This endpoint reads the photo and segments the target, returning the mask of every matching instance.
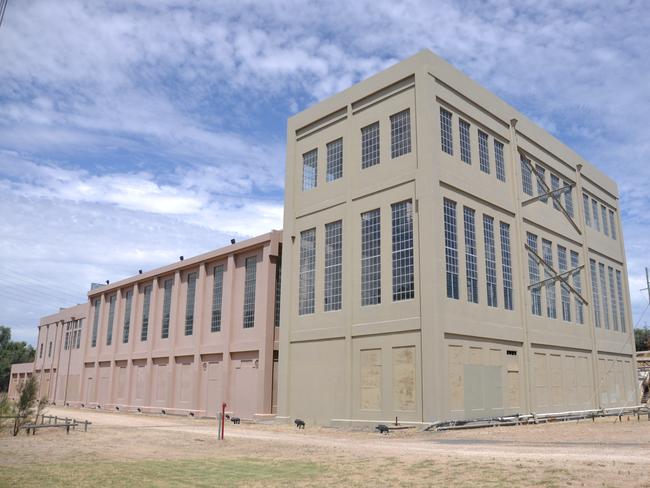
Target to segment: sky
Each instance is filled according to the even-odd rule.
[[[11,326],[13,338],[34,343],[39,318],[85,300],[91,282],[113,281],[178,260],[179,255],[192,256],[282,226],[286,118],[427,47],[504,99],[617,181],[621,195],[622,218],[635,324],[646,306],[644,266],[650,266],[650,60],[650,19],[645,1],[517,0],[458,1],[372,0],[313,2],[283,1],[69,0],[63,1],[9,0],[0,32],[0,324]],[[648,312],[639,326],[650,321]]]

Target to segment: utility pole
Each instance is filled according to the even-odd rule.
[[[639,290],[642,291],[647,291],[648,295],[648,302],[650,305],[650,279],[648,267],[645,268],[646,278],[646,288]]]

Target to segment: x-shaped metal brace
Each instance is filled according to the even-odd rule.
[[[542,179],[533,164],[526,156],[522,155],[522,160],[529,168],[536,178],[538,185],[544,189],[544,193],[541,194],[522,202],[522,206],[525,206],[537,201],[550,197],[554,203],[580,236],[582,232],[580,228],[576,223],[571,215],[570,215],[561,201],[560,196],[568,190],[569,192],[575,185],[571,183],[559,188],[553,190],[549,188],[544,179]]]
[[[570,284],[568,282],[566,278],[581,270],[585,265],[581,265],[571,270],[559,273],[540,256],[525,242],[524,246],[529,253],[535,257],[535,258],[552,276],[541,281],[529,285],[528,289],[541,287],[542,286],[549,282],[559,281],[583,303],[588,306],[588,303],[580,293]]]

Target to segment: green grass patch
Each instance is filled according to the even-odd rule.
[[[19,466],[3,466],[0,470],[0,487],[40,487],[44,486],[59,487],[81,486],[139,487],[147,486],[164,488],[185,486],[208,487],[231,487],[248,486],[252,484],[279,485],[313,481],[326,473],[327,467],[316,463],[286,460],[278,461],[241,458],[235,459],[166,460],[160,461],[43,464],[27,464]]]

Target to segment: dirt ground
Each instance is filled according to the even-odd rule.
[[[448,432],[424,432],[418,429],[392,432],[387,436],[368,430],[353,431],[309,426],[300,432],[292,425],[226,424],[226,441],[217,441],[216,421],[172,416],[155,416],[72,409],[50,408],[47,413],[93,422],[88,432],[78,431],[66,435],[62,429],[44,429],[34,436],[22,434],[15,438],[0,433],[0,486],[75,486],[98,486],[107,482],[114,486],[257,486],[503,486],[569,486],[650,487],[650,420],[632,418],[619,423],[612,418],[589,421],[557,423],[533,426],[499,427]]]

